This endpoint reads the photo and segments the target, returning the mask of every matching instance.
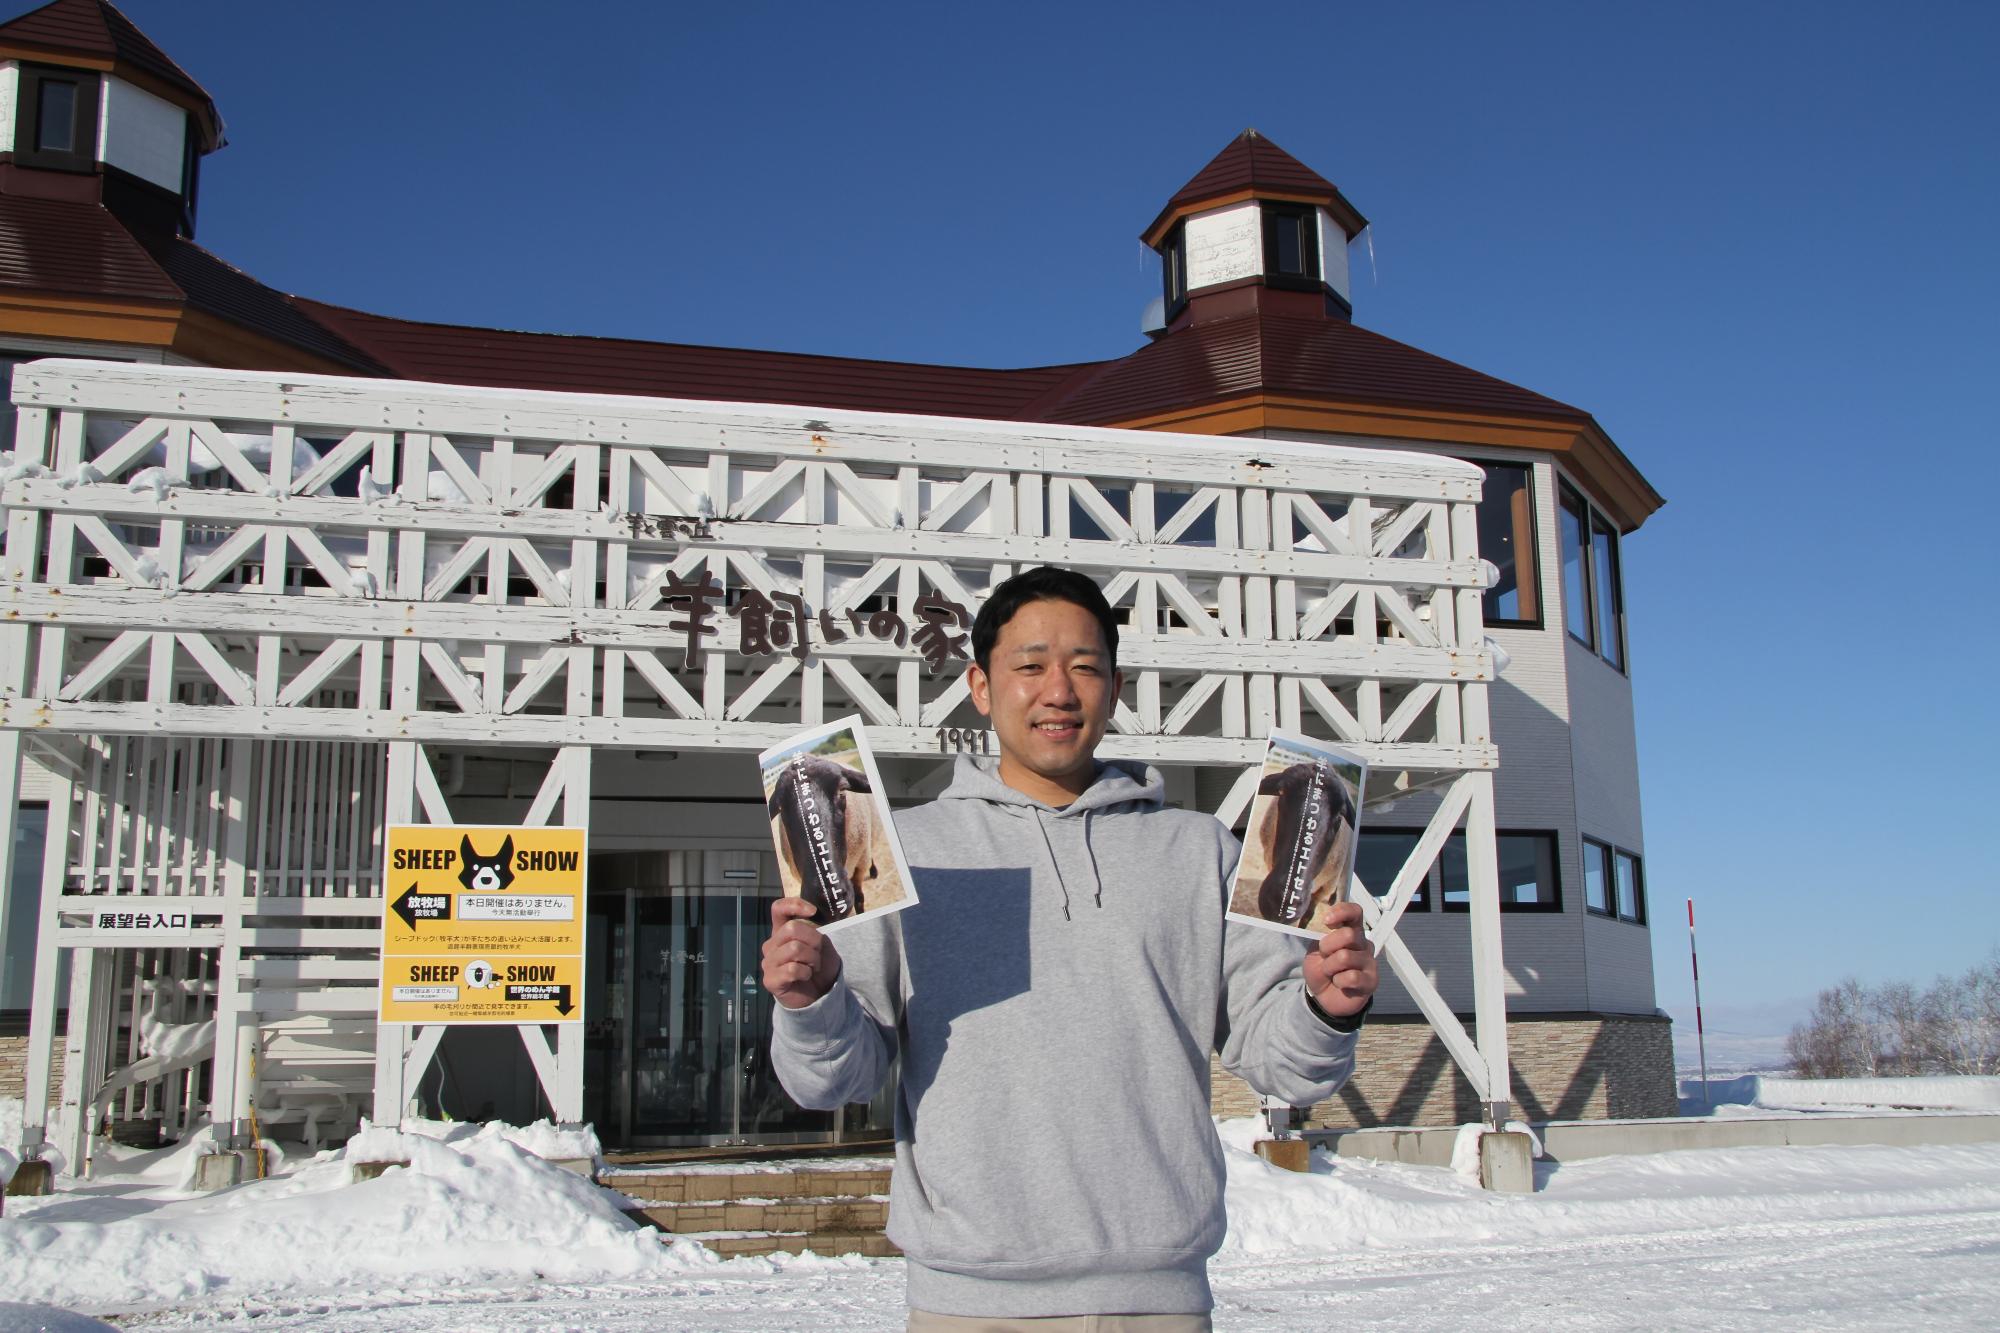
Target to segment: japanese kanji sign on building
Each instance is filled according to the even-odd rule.
[[[582,1016],[582,960],[584,945],[585,829],[578,827],[437,826],[392,826],[387,833],[380,1020],[391,1023],[504,1024],[579,1022]]]

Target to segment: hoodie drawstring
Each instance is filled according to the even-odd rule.
[[[1041,810],[1029,809],[1029,816],[1040,833],[1044,849],[1048,857],[1051,870],[1054,874],[1062,895],[1062,908],[1066,922],[1071,919],[1069,893],[1067,884],[1061,872],[1060,859],[1055,855]]]
[[[1094,808],[1085,809],[1082,817],[1085,848],[1092,875],[1094,900],[1098,909],[1102,909],[1102,881],[1100,872],[1095,859],[1094,846],[1091,836],[1091,821],[1098,811]]]
[[[1028,812],[1041,835],[1043,846],[1062,895],[1062,907],[1065,920],[1071,920],[1069,885],[1062,871],[1061,858],[1055,854],[1043,812],[1037,809]],[[1082,832],[1085,845],[1086,857],[1091,873],[1094,905],[1101,911],[1102,905],[1102,878],[1095,857],[1091,836],[1091,821],[1098,811],[1087,808],[1081,815]]]

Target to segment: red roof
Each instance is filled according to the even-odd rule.
[[[1076,366],[996,370],[610,338],[538,333],[410,321],[294,298],[299,309],[402,377],[459,384],[828,407],[1008,419],[1075,370]]]
[[[102,205],[0,194],[0,287],[69,295],[179,303],[364,374],[474,385],[767,403],[1073,424],[1129,421],[1255,393],[1577,420],[1587,415],[1573,407],[1336,319],[1262,311],[1191,324],[1112,361],[1017,369],[990,369],[484,328],[396,319],[279,293],[184,238],[161,238],[142,246]]]
[[[247,330],[369,375],[392,373],[301,311],[291,298],[263,284],[185,238],[167,237],[143,243],[100,203],[0,194],[0,290],[14,289],[76,297],[157,302],[200,310]]]
[[[1436,408],[1542,418],[1588,419],[1581,410],[1337,319],[1257,312],[1189,325],[1119,359],[1087,368],[1028,409],[1027,419],[1064,424],[1109,424],[1258,393],[1348,402]]]
[[[1368,224],[1337,187],[1252,128],[1242,132],[1174,195],[1143,236],[1150,245],[1175,215],[1193,211],[1205,203],[1246,193],[1308,199],[1323,203],[1352,237]]]
[[[213,103],[206,91],[107,0],[56,0],[0,26],[0,42],[58,51],[67,51],[123,63],[145,72],[199,100],[212,110]]]
[[[0,288],[19,288],[71,296],[178,302],[183,294],[114,216],[100,205],[0,194]]]

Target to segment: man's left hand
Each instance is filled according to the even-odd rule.
[[[1329,914],[1329,928],[1302,965],[1305,984],[1308,992],[1325,1015],[1336,1018],[1352,1017],[1366,1007],[1377,988],[1379,977],[1376,956],[1362,929],[1362,911],[1358,903],[1344,902],[1335,905]]]

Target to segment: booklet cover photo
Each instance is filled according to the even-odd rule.
[[[1251,805],[1227,914],[1230,919],[1310,937],[1323,935],[1332,906],[1348,898],[1358,838],[1358,814],[1367,771],[1364,760],[1330,743],[1282,731],[1272,731],[1268,741],[1257,793]]]
[[[918,899],[894,826],[883,785],[857,716],[850,716],[797,735],[758,755],[783,893],[807,899],[818,909],[812,921],[825,930],[867,915],[912,906]]]

